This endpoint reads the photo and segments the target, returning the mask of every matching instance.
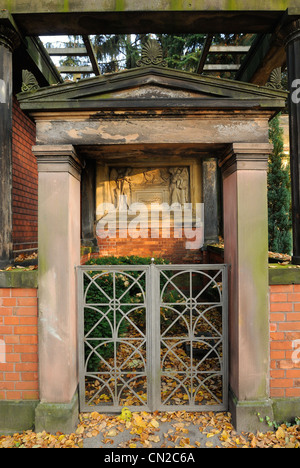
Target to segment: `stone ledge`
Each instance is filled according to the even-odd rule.
[[[33,429],[35,420],[35,410],[39,402],[40,401],[33,400],[31,401],[0,401],[0,434],[11,435],[17,432],[21,432],[27,430]]]
[[[20,288],[29,289],[38,287],[38,270],[30,270],[16,269],[14,270],[4,271],[0,271],[0,288]]]
[[[300,284],[300,268],[290,265],[278,265],[274,266],[269,266],[269,285]]]

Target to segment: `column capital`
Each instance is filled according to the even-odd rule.
[[[14,26],[9,26],[0,22],[0,47],[1,45],[8,49],[12,52],[19,47],[21,43],[21,39],[19,33],[12,27]]]
[[[38,172],[68,172],[79,180],[80,180],[81,172],[84,165],[80,158],[78,156],[75,149],[72,145],[37,145],[32,148],[32,150],[37,159],[38,167]]]
[[[288,44],[296,40],[300,40],[300,18],[298,18],[284,24],[279,31],[278,36],[279,39],[282,44],[287,48]]]
[[[219,162],[219,166],[222,170],[223,177],[226,177],[239,170],[254,170],[267,171],[268,167],[268,157],[272,150],[272,146],[268,143],[251,143],[247,144],[243,143],[233,143],[232,145],[228,146]]]

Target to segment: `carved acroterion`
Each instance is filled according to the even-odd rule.
[[[167,63],[166,62],[163,58],[163,51],[161,45],[156,40],[150,39],[149,39],[147,43],[143,46],[141,55],[141,59],[137,62],[137,66],[139,67],[146,66],[150,66],[167,67]]]

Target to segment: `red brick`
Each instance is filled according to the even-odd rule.
[[[286,320],[289,321],[299,321],[300,323],[300,313],[287,313],[286,316]]]
[[[26,335],[32,335],[37,334],[37,327],[35,326],[28,326],[25,325],[21,326],[15,326],[14,331],[15,334]]]
[[[287,300],[287,293],[271,293],[270,297],[270,301],[273,302],[286,302]]]
[[[280,360],[285,359],[285,352],[281,350],[282,351],[276,351],[272,350],[271,353],[271,359],[274,360]]]
[[[300,323],[298,322],[287,322],[283,323],[279,323],[278,326],[278,330],[281,331],[294,331],[299,330],[300,332]]]
[[[298,368],[299,369],[294,369],[286,370],[286,377],[289,378],[299,379],[300,377],[300,369]]]
[[[11,297],[11,289],[9,288],[0,288],[0,297]]]
[[[293,380],[291,379],[287,379],[288,378],[284,379],[272,379],[270,382],[270,386],[273,388],[291,388],[293,385]]]
[[[36,306],[37,304],[37,298],[35,297],[23,297],[21,298],[17,298],[17,306]]]
[[[15,306],[16,304],[16,299],[14,298],[10,298],[2,297],[4,298],[0,299],[0,305],[7,306]]]
[[[272,390],[271,388],[270,394],[271,398],[281,398],[285,396],[285,391],[284,389],[274,388]]]
[[[271,302],[270,307],[270,312],[286,312],[291,311],[293,310],[293,306],[292,303],[286,302],[283,303],[279,302]]]
[[[286,317],[284,313],[279,313],[279,312],[277,313],[272,313],[270,314],[270,318],[271,322],[284,322]]]
[[[5,381],[8,382],[15,381],[19,381],[20,379],[20,375],[19,373],[15,373],[11,372],[12,373],[6,373],[5,376]]]
[[[283,333],[279,333],[273,332],[275,333],[270,333],[270,338],[275,341],[280,340],[280,341],[284,340],[285,334]]]
[[[300,293],[289,293],[288,296],[288,301],[293,302],[300,302]]]
[[[38,377],[37,373],[27,372],[23,373],[22,373],[21,377],[23,382],[31,381],[33,382],[37,381]]]
[[[37,390],[38,388],[38,382],[36,381],[31,381],[29,382],[17,382],[15,385],[15,389],[18,390]]]
[[[22,395],[22,399],[25,400],[38,400],[39,398],[39,392],[37,391],[24,391],[23,389]]]
[[[21,400],[22,396],[22,393],[19,391],[7,391],[6,394],[6,399],[9,400]]]
[[[294,398],[292,397],[296,398],[300,397],[300,388],[287,388],[285,391],[285,396],[289,398]]]
[[[18,316],[25,316],[30,317],[28,316],[36,317],[37,315],[37,307],[33,307],[16,307],[14,310],[15,314]]]
[[[288,341],[272,341],[270,344],[270,349],[273,350],[291,350],[292,348],[292,343]]]
[[[37,290],[34,288],[16,288],[12,289],[12,297],[16,297],[20,298],[25,297],[36,297],[37,295]]]
[[[280,292],[278,293],[287,292],[293,292],[293,285],[271,285],[270,289],[272,293],[275,292],[273,293]]]

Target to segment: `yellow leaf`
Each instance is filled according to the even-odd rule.
[[[134,443],[130,443],[129,446],[129,448],[135,448],[138,446]]]
[[[215,434],[213,433],[208,433],[207,435],[207,439],[208,438],[214,437]]]
[[[284,439],[285,437],[285,432],[282,427],[279,427],[277,431],[276,432],[276,437],[279,441],[279,439]]]
[[[140,427],[146,427],[147,423],[144,421],[142,417],[138,415],[134,415],[134,424]]]
[[[159,436],[150,435],[149,438],[149,440],[156,443],[160,442],[160,440]]]
[[[76,434],[80,435],[81,433],[82,435],[84,431],[84,427],[83,426],[79,426],[76,430]]]
[[[208,443],[207,441],[205,445],[207,446],[205,447],[212,448],[213,447],[213,443],[208,441]]]
[[[152,419],[149,424],[150,425],[155,428],[158,428],[159,426],[159,422],[154,419]]]
[[[108,431],[107,436],[110,437],[115,437],[118,433],[116,429],[112,429]]]
[[[220,437],[222,439],[220,440],[227,441],[229,438],[229,433],[225,430],[224,429]]]

